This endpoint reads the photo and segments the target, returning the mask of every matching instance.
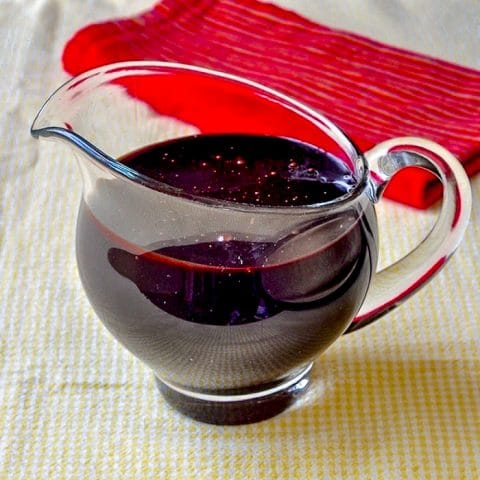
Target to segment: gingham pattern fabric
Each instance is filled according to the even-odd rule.
[[[312,388],[304,399],[285,413],[269,421],[242,427],[215,427],[190,421],[167,406],[156,390],[151,372],[122,348],[100,324],[84,296],[75,265],[74,234],[76,210],[81,192],[80,178],[69,150],[51,142],[36,142],[29,137],[28,127],[42,101],[64,78],[59,61],[62,46],[75,30],[90,21],[134,13],[151,5],[147,0],[119,1],[4,0],[0,2],[0,79],[0,459],[0,479],[243,479],[480,479],[480,266],[480,177],[473,180],[474,206],[471,223],[462,246],[442,273],[407,303],[367,329],[342,338],[315,363]],[[416,7],[408,0],[388,3],[347,1],[337,10],[335,1],[317,2],[285,0],[278,3],[320,20],[414,48],[479,68],[478,23],[480,8],[477,2],[442,2],[424,2],[436,11],[429,36],[424,17],[415,29]],[[420,212],[384,201],[378,207],[381,232],[381,264],[401,256],[425,234],[437,214],[436,209]]]

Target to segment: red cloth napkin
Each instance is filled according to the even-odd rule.
[[[342,128],[363,151],[383,140],[397,136],[411,135],[429,138],[443,145],[459,158],[470,176],[480,170],[480,72],[383,44],[358,35],[317,24],[292,12],[255,0],[164,0],[149,11],[134,18],[115,20],[88,26],[77,33],[66,44],[63,55],[64,69],[71,74],[77,74],[94,67],[118,61],[148,59],[187,63],[233,73],[256,81],[288,94],[321,111]],[[429,172],[409,167],[394,178],[385,193],[386,197],[420,208],[426,208],[436,201],[441,193],[441,186]],[[145,100],[153,103],[157,100],[153,94]]]

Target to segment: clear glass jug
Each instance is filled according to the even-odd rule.
[[[35,118],[31,130],[34,137],[51,137],[71,144],[83,178],[76,242],[78,267],[85,292],[96,313],[115,338],[153,370],[162,394],[171,405],[188,416],[208,423],[233,424],[261,421],[284,410],[307,388],[312,361],[345,332],[354,331],[385,314],[423,286],[444,265],[461,240],[469,218],[471,197],[468,180],[460,164],[447,150],[428,140],[410,137],[389,140],[363,154],[341,130],[321,114],[280,93],[238,77],[191,66],[158,62],[129,62],[100,67],[68,81],[51,96]],[[266,205],[215,197],[166,183],[130,167],[126,156],[150,145],[173,140],[181,147],[201,135],[240,135],[245,146],[259,136],[294,140],[318,147],[328,157],[336,158],[355,182],[347,192],[322,202],[290,205]],[[374,207],[390,178],[400,169],[409,166],[425,168],[436,174],[443,184],[443,202],[437,223],[425,240],[402,260],[377,273],[378,234]],[[305,159],[292,158],[297,164]]]

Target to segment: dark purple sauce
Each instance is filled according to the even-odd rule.
[[[234,202],[266,206],[294,206],[315,204],[333,200],[349,192],[356,182],[351,170],[340,160],[318,148],[308,144],[285,138],[265,136],[225,135],[198,135],[149,146],[138,152],[125,156],[122,161],[138,172],[177,188],[191,194]]]

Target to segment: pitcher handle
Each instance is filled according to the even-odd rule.
[[[414,166],[426,169],[435,174],[440,180],[443,186],[443,200],[439,216],[433,228],[420,244],[405,256],[374,275],[366,298],[360,310],[345,333],[354,331],[374,321],[395,308],[421,288],[441,270],[460,243],[468,223],[472,202],[470,184],[464,169],[455,157],[443,147],[429,140],[413,137],[400,137],[380,143],[365,154],[370,168],[369,191],[372,200],[377,203],[392,176],[402,168]]]

